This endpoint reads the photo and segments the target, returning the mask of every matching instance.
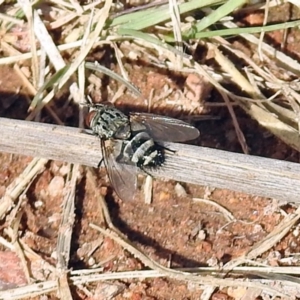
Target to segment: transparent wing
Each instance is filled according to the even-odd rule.
[[[101,140],[101,144],[103,156],[104,161],[109,178],[112,186],[117,194],[122,200],[127,201],[133,200],[136,191],[137,183],[137,177],[136,167],[132,165],[125,164],[117,162],[117,158],[122,150],[122,141]]]
[[[176,119],[168,117],[153,114],[145,113],[130,113],[131,127],[132,131],[146,130],[154,140],[157,140],[173,142],[182,142],[190,140],[196,139],[200,134],[199,130],[193,126],[183,121]]]

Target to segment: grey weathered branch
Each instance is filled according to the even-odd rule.
[[[227,189],[244,192],[255,195],[270,197],[300,203],[300,164],[253,156],[182,144],[166,143],[167,148],[176,150],[176,154],[167,154],[167,159],[165,165],[154,172],[154,176],[178,181]],[[97,167],[102,157],[99,138],[89,134],[84,130],[75,128],[0,118],[0,151],[70,162],[89,166]]]

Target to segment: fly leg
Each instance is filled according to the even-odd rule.
[[[104,161],[104,159],[102,157],[97,166],[97,168],[100,168],[101,166]]]

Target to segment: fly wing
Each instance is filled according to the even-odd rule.
[[[131,127],[132,131],[139,131],[146,130],[149,134],[154,140],[159,140],[169,142],[182,142],[196,139],[200,134],[199,130],[193,126],[183,121],[176,119],[159,115],[147,113],[130,113]]]
[[[105,166],[112,186],[119,197],[121,199],[126,201],[133,200],[136,190],[137,183],[136,172],[136,167],[132,165],[125,164],[117,162],[117,158],[120,154],[122,150],[122,141],[105,140],[101,140],[101,144]]]

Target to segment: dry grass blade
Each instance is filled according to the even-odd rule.
[[[62,271],[66,271],[68,267],[70,251],[71,242],[72,230],[74,223],[75,218],[74,211],[75,207],[74,203],[75,199],[75,195],[76,183],[78,171],[78,164],[73,167],[69,166],[70,170],[69,171],[69,177],[66,184],[64,193],[65,195],[63,203],[63,210],[61,224],[61,229],[58,235],[57,244],[57,268]]]
[[[273,231],[266,237],[260,242],[252,247],[244,256],[231,261],[224,266],[224,270],[231,270],[235,267],[251,260],[259,256],[267,251],[276,245],[291,229],[300,218],[300,209],[299,206],[294,214],[287,215]]]
[[[23,212],[19,212],[18,217],[13,220],[13,224],[12,225],[13,227],[6,228],[4,232],[9,236],[12,241],[14,248],[14,249],[18,256],[21,262],[22,266],[22,268],[26,277],[28,285],[30,282],[31,284],[30,272],[28,268],[27,262],[25,258],[24,250],[21,246],[18,236],[18,232],[20,220]]]
[[[224,207],[210,199],[206,199],[194,198],[192,200],[196,202],[199,202],[208,204],[213,206],[217,208],[223,215],[225,219],[229,222],[236,221],[236,219],[233,214]]]
[[[22,0],[24,1],[18,1],[19,5],[23,7],[23,10],[26,16],[28,21],[28,25],[30,29],[30,44],[32,55],[32,62],[31,60],[33,76],[33,85],[37,87],[38,77],[38,59],[36,54],[37,50],[36,42],[34,34],[34,24],[33,17],[34,11],[33,13],[33,8],[31,5],[30,1],[26,0]]]
[[[299,151],[300,147],[299,131],[290,125],[290,122],[286,123],[284,119],[288,117],[288,115],[283,115],[283,111],[280,106],[273,103],[266,103],[262,106],[250,102],[242,101],[237,97],[233,96],[232,98],[236,99],[240,105],[244,110],[261,124],[286,143],[295,149]],[[259,39],[252,35],[245,33],[240,35],[250,42],[259,45],[262,51],[275,59],[282,66],[286,66],[286,69],[295,74],[296,76],[299,75],[299,63],[266,43],[260,42]],[[285,93],[287,101],[289,101],[297,115],[294,116],[293,121],[297,118],[298,120],[299,108],[299,100],[296,100],[297,104],[296,106],[293,99],[298,98],[297,92],[293,91],[289,86],[290,93]],[[255,99],[259,98],[263,100],[266,99],[260,94],[258,95],[244,79],[240,77],[243,80],[234,80],[235,83],[240,84],[245,82],[241,88],[246,91]],[[234,23],[227,21],[223,23],[226,27],[234,28],[238,27]],[[274,75],[272,80],[269,74],[268,77],[267,82],[271,80],[278,85],[278,81]],[[279,89],[283,88],[283,82],[280,82]],[[263,75],[256,66],[255,69]],[[223,44],[228,44],[225,40]],[[265,55],[264,59],[268,59]],[[279,74],[280,70],[278,70]]]
[[[72,276],[70,277],[70,281],[75,285],[85,284],[99,281],[112,280],[136,279],[145,278],[162,277],[163,275],[159,272],[155,270],[136,271],[124,272],[119,272],[103,274],[99,274],[99,270],[87,270],[75,271],[71,272]],[[26,286],[6,291],[0,291],[0,297],[3,299],[22,299],[27,297],[40,295],[57,290],[57,281],[46,281],[42,283],[44,284],[39,283]],[[278,282],[284,286],[282,286],[288,296],[289,295],[291,295],[292,287],[289,283],[285,282]],[[199,272],[199,269],[187,269],[181,271],[189,271],[195,273]],[[274,285],[274,282],[271,283],[266,281],[260,280],[266,286]],[[251,288],[252,284],[255,287],[257,280],[249,280],[253,282],[251,282],[248,284]],[[285,299],[291,299],[291,297],[289,296]],[[258,288],[262,287],[258,283]],[[294,292],[298,293],[297,292],[294,288]]]
[[[265,109],[258,106],[252,103],[246,102],[240,102],[240,106],[251,116],[259,122],[259,124],[266,128],[275,135],[279,137],[279,138],[290,146],[300,152],[300,137],[299,133],[296,129],[284,122],[278,119],[278,118],[273,112],[267,111]]]
[[[58,290],[58,294],[61,300],[62,299],[70,300],[74,299],[72,296],[70,289],[68,276],[67,273],[64,273],[63,275],[62,273],[58,279],[58,284],[57,288]]]
[[[24,21],[16,18],[12,16],[6,14],[0,13],[0,20],[6,21],[14,24],[23,25],[24,23]],[[1,6],[1,2],[0,4]]]
[[[22,61],[27,60],[32,58],[32,53],[30,52],[22,54],[19,53],[9,57],[4,57],[0,58],[0,65],[6,65],[18,62],[18,61]],[[63,51],[71,49],[80,47],[82,43],[82,40],[78,40],[78,41],[58,46],[58,50],[61,51]],[[38,49],[37,54],[39,56],[40,56],[42,51]]]
[[[174,0],[169,0],[169,5],[170,13],[172,24],[175,40],[177,50],[183,53],[183,45],[182,47],[183,42],[180,25],[180,18],[179,9],[176,1]],[[176,67],[179,71],[182,67],[182,61],[180,56],[178,56],[176,62],[176,64],[175,69]]]
[[[112,0],[107,0],[109,1],[105,1],[105,4],[102,10],[97,15],[96,13],[95,19],[99,20],[94,31],[90,34],[89,38],[88,43],[81,51],[78,57],[72,63],[69,68],[63,76],[58,84],[57,88],[60,89],[75,72],[83,61],[84,61],[87,55],[95,43],[98,38],[109,15],[109,11],[112,4]],[[55,91],[53,88],[52,91],[44,98],[39,106],[28,116],[27,120],[32,120],[37,113],[54,97]]]
[[[47,159],[40,159],[34,158],[26,168],[21,175],[14,180],[12,184],[10,184],[0,202],[1,202],[0,207],[0,219],[4,218],[6,213],[11,209],[14,204],[14,202],[28,185],[32,180],[34,177],[45,169],[45,166],[48,161]]]
[[[58,282],[54,280],[52,281],[46,281],[42,283],[33,284],[18,288],[5,291],[0,291],[0,295],[1,299],[11,299],[9,300],[18,299],[28,299],[32,297],[52,292],[58,288],[57,283]]]
[[[239,141],[244,153],[249,155],[249,151],[248,146],[247,146],[245,137],[240,127],[236,117],[235,113],[233,109],[233,106],[229,99],[228,95],[222,92],[220,92],[222,96],[230,114],[232,118],[236,133]]]
[[[33,31],[36,35],[39,41],[43,46],[49,58],[53,64],[56,70],[59,70],[65,66],[65,63],[55,45],[55,44],[44,24],[35,9],[32,14],[34,31]],[[28,5],[22,1],[19,1],[20,6],[22,7],[25,13],[28,11],[28,6],[31,10],[31,6]],[[35,56],[36,58],[36,53]]]
[[[289,296],[277,290],[262,284],[253,284],[250,282],[246,282],[234,280],[226,279],[221,279],[215,278],[211,276],[199,276],[186,272],[178,271],[173,269],[167,268],[159,264],[150,258],[139,250],[128,240],[114,232],[110,230],[102,228],[93,224],[90,224],[91,227],[100,232],[106,236],[111,238],[123,247],[128,251],[135,257],[139,259],[147,266],[158,272],[162,275],[168,277],[204,285],[219,286],[236,286],[254,288],[258,288],[263,290],[273,295],[279,295],[287,300]]]
[[[147,204],[151,204],[152,203],[153,189],[153,177],[148,175],[147,175],[144,181],[144,185],[143,189],[144,197],[145,200],[143,201]]]
[[[65,195],[63,203],[63,209],[62,218],[61,222],[60,229],[57,240],[57,250],[56,248],[57,256],[57,273],[59,277],[58,279],[59,293],[61,299],[73,299],[70,290],[68,282],[68,267],[70,255],[71,245],[71,241],[73,229],[75,218],[74,212],[75,208],[75,198],[76,184],[78,172],[78,164],[73,167],[69,166],[70,170],[67,182],[65,188]]]
[[[268,250],[272,247],[274,246],[287,234],[300,218],[300,208],[299,206],[295,212],[286,216],[274,230],[254,248],[247,253],[246,258],[251,259],[255,258]]]

